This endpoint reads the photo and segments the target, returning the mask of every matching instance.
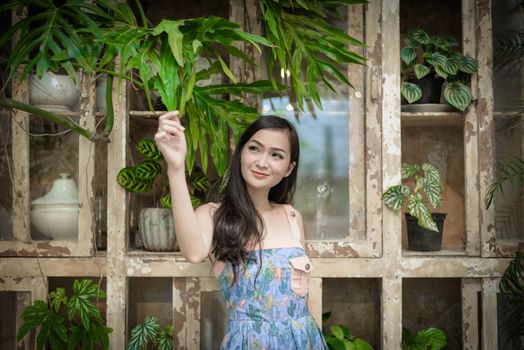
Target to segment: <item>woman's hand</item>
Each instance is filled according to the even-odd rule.
[[[184,132],[185,128],[182,126],[178,117],[178,111],[171,111],[159,117],[159,121],[158,130],[154,137],[157,145],[169,167],[175,170],[184,169],[185,158],[187,151],[187,147]]]

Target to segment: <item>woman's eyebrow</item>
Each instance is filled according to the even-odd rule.
[[[265,147],[262,143],[255,139],[252,139],[251,142],[253,142],[262,147],[263,148]],[[279,151],[285,153],[286,153],[286,151],[280,148],[276,147],[273,147],[269,149],[272,149],[270,150]]]

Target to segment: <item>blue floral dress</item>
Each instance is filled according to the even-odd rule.
[[[249,260],[244,268],[240,267],[236,282],[232,285],[233,273],[231,264],[227,263],[219,276],[219,282],[222,293],[227,305],[229,320],[226,334],[222,342],[221,349],[234,350],[275,349],[290,350],[295,349],[299,350],[310,349],[314,350],[327,349],[325,341],[320,330],[308,310],[307,299],[309,276],[311,265],[309,260],[300,244],[298,233],[298,227],[294,219],[294,213],[289,205],[285,207],[293,234],[296,238],[296,246],[264,249],[251,251]],[[259,272],[260,258],[261,268]]]

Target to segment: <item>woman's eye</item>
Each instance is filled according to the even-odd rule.
[[[279,159],[283,159],[284,158],[283,155],[282,155],[278,153],[274,153],[273,156],[274,157]]]
[[[258,148],[255,146],[250,146],[249,145],[248,150],[254,152],[258,151]]]

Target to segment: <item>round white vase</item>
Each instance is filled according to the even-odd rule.
[[[79,88],[77,83],[75,83],[71,77],[67,75],[57,75],[51,72],[47,72],[40,78],[33,74],[30,79],[29,92],[29,98],[30,104],[39,108],[50,111],[75,111],[79,100]]]
[[[30,213],[31,221],[34,226],[39,232],[44,237],[56,240],[75,240],[78,236],[78,221],[79,211],[78,192],[74,180],[70,179],[68,173],[61,173],[59,178],[54,181],[51,190],[45,195],[32,201],[31,204],[32,208]]]

